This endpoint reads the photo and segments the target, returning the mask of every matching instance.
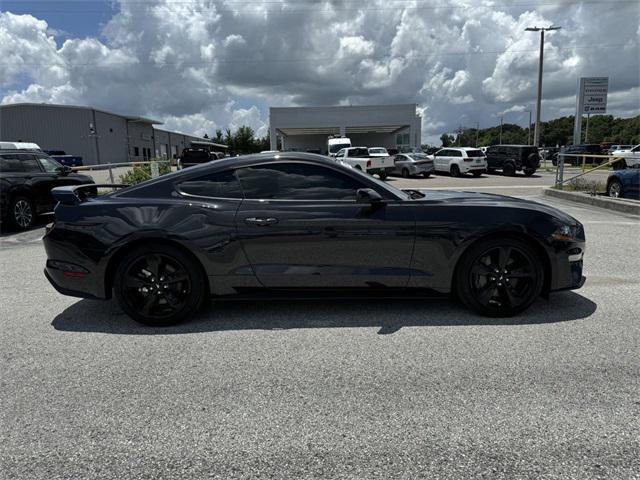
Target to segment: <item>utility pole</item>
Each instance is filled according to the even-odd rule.
[[[527,145],[531,145],[531,130],[532,116],[532,112],[533,111],[529,110],[529,116],[528,133],[528,141]]]
[[[476,149],[478,147],[479,129],[479,122],[476,122],[476,140],[475,145]]]
[[[499,141],[500,146],[502,143],[503,124],[503,115],[501,115],[500,120],[500,126]]]
[[[536,118],[534,133],[534,146],[538,147],[540,142],[540,129],[541,107],[542,88],[543,68],[544,46],[544,41],[545,31],[559,30],[561,27],[557,26],[543,27],[539,27],[535,26],[526,28],[525,31],[540,31],[540,46],[539,61],[538,76],[537,95]]]

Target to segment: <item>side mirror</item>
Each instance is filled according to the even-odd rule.
[[[66,165],[62,165],[62,166],[59,170],[61,175],[67,175],[73,171],[72,168]]]
[[[376,191],[370,188],[365,188],[356,190],[356,199],[358,203],[382,203],[383,199],[381,195]]]

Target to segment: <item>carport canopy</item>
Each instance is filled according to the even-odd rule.
[[[294,128],[282,127],[278,127],[277,132],[282,135],[286,136],[305,135],[340,135],[340,127],[298,127]],[[346,136],[353,134],[380,133],[387,134],[393,133],[409,127],[409,125],[399,125],[394,125],[359,126],[347,126],[345,129]]]

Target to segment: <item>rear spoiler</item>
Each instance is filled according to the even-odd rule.
[[[52,189],[52,194],[55,200],[61,204],[68,205],[77,205],[85,201],[92,196],[97,196],[97,188],[110,188],[114,189],[127,187],[130,185],[124,184],[84,184],[80,185],[75,185],[56,187]]]

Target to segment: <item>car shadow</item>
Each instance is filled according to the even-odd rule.
[[[330,302],[318,300],[274,300],[218,301],[191,320],[175,326],[160,328],[144,326],[133,321],[120,310],[115,301],[106,302],[81,299],[53,318],[52,325],[56,330],[71,332],[92,332],[133,335],[178,334],[241,330],[272,330],[289,329],[378,327],[378,334],[392,334],[404,327],[477,326],[500,326],[545,324],[579,320],[591,316],[598,308],[594,302],[574,292],[559,292],[546,301],[541,299],[525,312],[513,318],[489,318],[480,316],[447,299],[429,300],[386,299],[340,300]]]

